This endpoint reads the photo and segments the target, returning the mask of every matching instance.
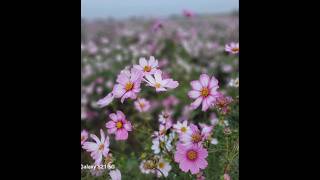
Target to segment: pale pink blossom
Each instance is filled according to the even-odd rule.
[[[134,68],[132,68],[131,71],[125,70],[121,71],[117,78],[117,83],[119,83],[120,84],[116,84],[113,89],[113,94],[115,98],[121,98],[121,102],[123,103],[123,101],[127,98],[136,99],[137,95],[140,91],[140,85],[142,80],[143,74],[142,72]]]
[[[177,87],[178,87],[179,83],[178,82],[173,80],[174,79],[163,79],[162,76],[162,72],[159,70],[158,70],[154,73],[154,77],[150,75],[145,76],[146,79],[145,80],[148,84],[148,86],[151,86],[156,88],[156,92],[167,91],[169,89],[173,89]]]
[[[193,99],[195,99],[195,100],[191,105],[192,108],[195,109],[199,107],[202,102],[202,111],[207,111],[208,108],[214,104],[218,95],[217,89],[219,88],[218,84],[218,80],[213,76],[211,78],[206,74],[202,74],[199,80],[197,80],[191,81],[192,90],[188,92],[188,96]]]
[[[115,115],[115,113],[110,114],[109,117],[112,120],[106,123],[106,127],[108,128],[108,133],[110,134],[114,134],[116,135],[115,139],[118,140],[126,140],[128,137],[128,131],[132,131],[132,126],[130,122],[131,121],[126,120],[126,118],[122,111],[117,111]]]
[[[151,75],[155,73],[158,67],[158,60],[157,60],[152,56],[151,56],[148,61],[144,58],[140,58],[139,61],[139,65],[135,65],[133,66],[134,68],[139,70],[145,75]]]
[[[233,54],[238,54],[239,52],[239,43],[231,42],[230,44],[226,44],[225,47],[225,51],[230,53]]]
[[[105,135],[102,129],[100,129],[101,140],[96,135],[92,134],[90,134],[90,137],[96,142],[85,142],[82,147],[87,151],[91,153],[91,157],[95,160],[95,164],[101,164],[103,156],[106,157],[107,157],[109,150],[109,145],[110,145],[109,141],[109,137]]]
[[[139,99],[141,98],[137,99],[134,103],[136,109],[140,112],[147,112],[150,108],[151,107],[150,102],[143,98]]]

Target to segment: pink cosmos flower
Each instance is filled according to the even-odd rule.
[[[184,122],[182,123],[178,121],[173,127],[177,132],[180,136],[181,136],[189,131],[190,128],[189,128],[187,120],[184,120],[186,121],[182,121]]]
[[[218,92],[218,95],[216,101],[216,106],[218,107],[222,114],[227,114],[230,110],[229,106],[233,101],[233,99],[232,98],[228,96],[224,96],[222,93]]]
[[[148,61],[144,58],[140,58],[139,61],[139,65],[135,65],[133,66],[134,68],[139,70],[145,75],[151,75],[155,73],[158,67],[158,60],[157,60],[152,56],[151,56]]]
[[[153,25],[152,27],[152,31],[155,32],[156,32],[161,29],[163,28],[163,24],[160,20],[156,20]]]
[[[147,101],[147,100],[143,98],[139,99],[141,98],[137,99],[134,103],[136,109],[140,112],[145,112],[149,110],[151,106],[149,101]]]
[[[194,13],[192,11],[188,10],[183,10],[183,15],[188,18],[190,18],[194,17]]]
[[[190,124],[190,128],[186,133],[182,134],[182,135],[180,139],[183,144],[187,146],[194,145],[202,145],[202,143],[205,139],[207,136],[207,135],[206,131],[201,132],[196,125],[192,124]]]
[[[178,87],[179,83],[178,82],[173,80],[174,79],[163,79],[162,76],[162,72],[159,70],[158,70],[154,73],[154,77],[150,75],[146,75],[145,78],[146,78],[145,80],[148,84],[148,85],[156,88],[156,92],[167,91],[167,89],[173,89],[177,87]]]
[[[201,75],[200,76],[200,80],[197,80],[191,81],[192,90],[188,92],[188,96],[193,99],[196,99],[191,105],[192,108],[195,109],[200,106],[201,102],[202,104],[202,111],[207,111],[208,108],[215,102],[218,95],[217,89],[219,88],[218,84],[218,80],[213,76],[212,75],[211,80],[207,74],[203,74]]]
[[[94,134],[90,134],[90,137],[96,142],[85,142],[83,145],[83,149],[91,153],[91,157],[95,160],[95,164],[101,164],[102,160],[102,156],[107,157],[109,150],[109,137],[105,135],[102,129],[100,129],[100,131],[101,139],[100,139],[95,135]]]
[[[88,138],[88,132],[86,130],[82,130],[81,135],[81,146]]]
[[[226,44],[225,47],[225,51],[230,53],[233,54],[238,54],[239,52],[239,43],[231,42],[230,44]]]
[[[187,172],[190,170],[192,174],[194,174],[199,173],[200,169],[204,169],[206,168],[208,164],[205,158],[209,155],[208,154],[207,150],[197,145],[185,146],[179,143],[177,145],[177,149],[175,153],[174,158],[177,163],[179,163],[179,167],[183,172]]]
[[[106,127],[108,128],[108,133],[111,134],[115,134],[116,137],[114,138],[117,140],[126,140],[128,137],[128,131],[132,131],[132,126],[130,122],[131,121],[127,121],[125,116],[122,111],[117,111],[115,115],[115,113],[110,114],[109,117],[112,120],[106,123]]]
[[[110,171],[109,174],[112,180],[121,180],[121,171],[120,173],[119,169],[117,169]]]
[[[120,84],[116,84],[113,89],[113,94],[115,98],[121,98],[121,102],[123,103],[123,101],[127,98],[136,99],[137,95],[140,91],[140,85],[142,80],[143,74],[142,72],[134,68],[132,68],[131,71],[125,70],[121,71],[117,78],[117,82]]]
[[[213,130],[214,126],[212,125],[208,125],[203,123],[199,123],[199,125],[201,128],[201,132],[202,136],[206,139],[210,136]]]

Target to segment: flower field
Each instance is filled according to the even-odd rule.
[[[81,157],[81,179],[199,179],[226,180],[239,178],[239,54],[238,19],[237,13],[225,15],[196,15],[189,11],[184,11],[181,16],[177,16],[165,19],[153,19],[133,18],[125,20],[110,20],[90,21],[82,20],[81,27]]]

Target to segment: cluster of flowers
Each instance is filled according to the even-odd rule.
[[[166,110],[159,115],[159,131],[155,131],[153,134],[152,146],[151,148],[155,155],[148,159],[141,162],[140,167],[141,172],[146,174],[155,173],[159,177],[163,175],[167,177],[172,168],[168,161],[164,158],[164,154],[171,156],[173,162],[179,163],[179,167],[184,173],[189,171],[193,174],[197,174],[197,179],[204,179],[202,170],[206,168],[208,164],[206,160],[208,152],[204,145],[208,141],[212,144],[217,144],[218,140],[212,137],[213,133],[213,129],[217,122],[216,118],[213,118],[212,124],[210,125],[199,123],[198,126],[185,120],[183,121],[179,121],[175,124],[173,124],[172,113]],[[188,92],[189,97],[196,100],[191,104],[191,108],[196,109],[202,102],[202,110],[205,111],[210,107],[216,107],[223,114],[228,112],[229,105],[232,101],[232,97],[225,97],[222,93],[217,91],[218,87],[218,80],[214,77],[210,77],[206,74],[202,74],[199,80],[193,81],[191,83],[192,90]],[[174,156],[173,153],[174,148],[175,149]]]
[[[158,67],[158,62],[152,55],[149,60],[142,58],[139,59],[139,64],[134,66],[130,70],[126,69],[121,71],[116,80],[117,84],[113,88],[112,92],[110,92],[107,96],[97,102],[100,107],[108,106],[106,105],[110,104],[115,98],[121,98],[121,103],[123,103],[125,99],[129,98],[132,99],[136,99],[138,94],[141,90],[140,86],[142,82],[145,82],[147,85],[155,88],[156,92],[166,91],[169,89],[173,89],[178,87],[179,83],[170,78],[163,78],[162,72]],[[147,101],[141,99],[137,101],[136,106],[140,106],[141,111],[145,111],[149,107],[148,103],[144,103]]]

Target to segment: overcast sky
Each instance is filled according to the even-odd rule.
[[[163,17],[174,14],[181,14],[182,10],[185,9],[191,10],[197,13],[214,13],[229,12],[238,9],[239,4],[239,0],[81,0],[81,17],[89,19],[110,17],[117,18],[126,18],[132,16],[142,16]]]

